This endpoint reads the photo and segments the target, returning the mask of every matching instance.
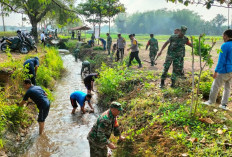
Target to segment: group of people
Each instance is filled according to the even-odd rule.
[[[81,41],[81,32],[79,30],[77,33],[78,41]],[[72,30],[71,37],[71,39],[74,39],[75,38],[75,34],[74,30]]]
[[[173,64],[173,72],[171,77],[172,85],[174,88],[176,79],[182,74],[185,52],[185,45],[192,47],[193,45],[185,35],[188,28],[182,25],[180,29],[176,29],[174,34],[166,41],[158,54],[157,55],[158,47],[158,41],[155,39],[153,34],[150,35],[151,39],[147,42],[146,50],[150,45],[150,51],[151,65],[154,65],[155,56],[160,56],[167,45],[169,45],[162,74],[160,87],[163,88],[169,67]],[[107,156],[107,147],[115,150],[116,146],[108,140],[113,131],[115,136],[119,136],[120,141],[125,139],[120,132],[117,117],[122,109],[121,103],[116,102],[112,102],[109,109],[100,115],[93,127],[89,133],[87,139],[89,140],[91,157]],[[223,39],[225,43],[221,46],[221,52],[219,55],[218,63],[213,76],[214,80],[210,91],[209,100],[202,104],[211,105],[215,103],[219,89],[224,84],[224,90],[220,108],[228,111],[227,105],[230,94],[230,89],[232,82],[232,30],[226,30],[223,34]],[[28,71],[30,78],[24,81],[24,86],[27,91],[19,105],[22,106],[30,97],[35,103],[39,110],[38,120],[39,124],[39,133],[42,134],[45,120],[49,113],[50,105],[46,92],[40,87],[36,85],[36,76],[39,65],[39,61],[38,56],[25,61],[24,66]],[[91,92],[93,89],[94,80],[99,77],[98,73],[88,74],[84,79],[84,83],[87,90],[87,94],[81,91],[72,92],[70,96],[70,101],[73,108],[71,113],[74,115],[79,103],[82,114],[86,113],[85,108],[85,102],[87,101],[92,113],[94,109],[90,101],[92,97]],[[142,66],[138,55],[139,51],[138,47],[138,43],[133,34],[129,35],[131,42],[131,47],[126,50],[131,50],[130,59],[128,66],[130,66],[131,62],[135,57],[138,62],[140,67]],[[126,44],[124,39],[118,34],[116,49],[122,54],[124,53],[124,49]],[[107,48],[110,50],[112,39],[108,33],[109,42]]]
[[[117,117],[122,109],[121,104],[117,102],[112,102],[109,109],[102,114],[98,119],[89,133],[87,139],[89,140],[90,150],[91,157],[103,156],[107,156],[107,147],[112,149],[116,149],[116,146],[112,143],[109,140],[112,130],[115,136],[119,136],[120,141],[125,139],[120,133],[119,126],[117,121]],[[28,79],[24,80],[24,87],[26,91],[22,101],[17,105],[23,106],[29,98],[36,104],[39,111],[38,118],[37,120],[39,124],[39,132],[40,136],[44,131],[45,121],[49,113],[50,107],[50,102],[48,99],[47,94],[40,86],[36,86],[36,78],[37,70],[39,66],[39,57],[35,57],[29,59],[25,61],[23,65],[27,74]],[[93,73],[86,76],[83,81],[85,86],[87,90],[87,94],[81,91],[76,91],[70,94],[70,101],[73,108],[70,114],[74,114],[79,104],[81,108],[81,112],[84,114],[86,113],[85,106],[86,101],[91,109],[90,113],[95,111],[90,101],[92,97],[91,91],[94,91],[93,86],[95,79],[99,77],[99,73]],[[85,66],[85,64],[82,65]]]

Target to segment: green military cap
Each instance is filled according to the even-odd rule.
[[[122,111],[122,108],[120,103],[118,102],[112,102],[110,106],[110,108],[115,108],[119,110],[117,111]]]
[[[180,30],[184,35],[186,33],[187,29],[187,27],[183,25],[182,25],[180,29]]]

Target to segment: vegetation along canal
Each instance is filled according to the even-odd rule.
[[[29,141],[26,148],[22,152],[21,157],[33,157],[37,156],[46,157],[62,156],[71,157],[77,156],[84,157],[89,157],[89,144],[87,138],[88,133],[96,120],[99,114],[96,104],[96,96],[95,92],[91,101],[95,109],[95,113],[91,113],[81,114],[79,105],[75,115],[71,115],[72,107],[70,101],[70,94],[75,91],[81,91],[86,92],[86,89],[82,81],[80,73],[81,66],[81,62],[75,62],[74,57],[70,54],[66,55],[62,55],[62,57],[66,71],[63,77],[57,84],[55,92],[54,91],[55,100],[52,102],[50,112],[45,124],[45,133],[41,136],[38,135],[38,125],[36,124],[32,127],[27,141]],[[85,106],[88,108],[88,105]]]

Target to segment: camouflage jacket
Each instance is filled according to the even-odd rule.
[[[112,38],[113,37],[109,36],[107,38],[107,44],[111,44],[112,42]]]
[[[100,116],[99,117],[89,133],[87,139],[93,143],[95,143],[98,147],[102,147],[103,148],[108,144],[110,143],[109,139],[111,135],[112,132],[114,132],[114,136],[120,136],[120,132],[118,123],[117,122],[117,118],[113,116],[112,111],[111,113],[110,109],[106,111]]]
[[[157,39],[153,38],[152,38],[148,41],[147,46],[150,46],[150,51],[158,51],[159,50],[158,43]]]
[[[185,43],[186,45],[189,41],[189,39],[185,36],[181,38],[177,35],[172,35],[169,39],[170,44],[168,48],[168,55],[173,57],[178,56],[183,57],[185,52]]]

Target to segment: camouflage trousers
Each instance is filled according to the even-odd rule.
[[[157,51],[150,51],[149,55],[151,62],[155,63],[154,62],[154,60],[157,53]]]
[[[172,80],[176,80],[178,76],[179,77],[181,73],[182,68],[181,70],[182,65],[180,65],[184,63],[181,62],[181,58],[183,57],[173,57],[169,55],[167,55],[166,58],[165,62],[163,66],[164,66],[163,72],[161,78],[161,79],[165,80],[167,78],[167,74],[169,69],[172,63],[173,65],[173,69],[171,78]]]
[[[181,57],[180,62],[180,67],[181,65],[180,70],[181,68],[180,75],[183,76],[184,76],[184,57]]]
[[[90,141],[89,140],[90,152],[90,157],[107,157],[107,147],[106,146],[103,148],[99,148],[101,147],[97,146],[98,145],[94,143]]]
[[[112,43],[107,43],[107,48],[109,56],[110,55],[111,47]]]

